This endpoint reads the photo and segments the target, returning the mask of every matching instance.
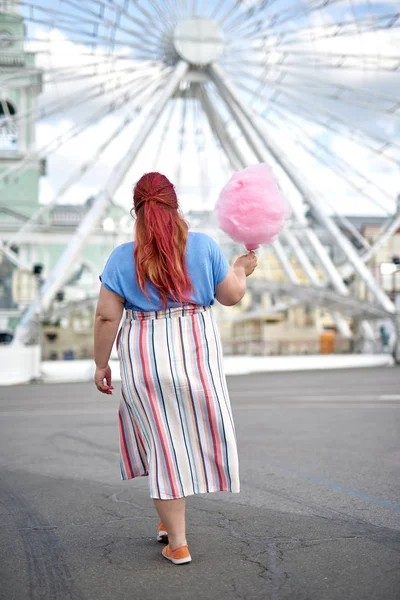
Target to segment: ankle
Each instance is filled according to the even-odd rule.
[[[185,537],[179,537],[173,538],[175,537],[168,536],[168,543],[171,550],[174,550],[180,547],[187,545],[187,541]]]

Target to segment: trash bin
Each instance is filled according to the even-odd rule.
[[[335,353],[335,332],[331,331],[325,331],[320,334],[320,354],[330,354]]]

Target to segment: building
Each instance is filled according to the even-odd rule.
[[[22,313],[38,292],[41,282],[57,262],[91,203],[90,197],[83,205],[55,205],[50,211],[43,210],[39,202],[39,179],[45,175],[46,166],[36,148],[35,129],[37,113],[37,99],[42,90],[42,73],[35,65],[35,55],[24,50],[25,27],[18,10],[18,1],[0,0],[0,84],[2,88],[0,103],[0,237],[1,241],[0,262],[0,342],[9,342]],[[107,216],[110,222],[101,224],[93,234],[83,253],[82,260],[71,273],[70,282],[59,298],[78,300],[98,283],[98,275],[114,246],[126,240],[132,230],[132,222],[119,207],[111,205]],[[35,221],[40,208],[42,215]],[[82,284],[79,288],[75,285],[79,280]],[[12,78],[12,86],[7,82]]]

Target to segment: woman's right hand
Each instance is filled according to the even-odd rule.
[[[111,385],[112,379],[112,375],[111,370],[108,364],[107,366],[102,368],[96,366],[94,381],[96,386],[99,391],[105,394],[110,395],[112,394],[113,386]]]
[[[247,255],[243,255],[237,258],[234,263],[233,267],[243,268],[247,277],[252,274],[257,266],[258,261],[256,255],[254,251],[250,251]]]

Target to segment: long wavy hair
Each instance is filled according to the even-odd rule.
[[[134,254],[138,284],[147,297],[146,280],[150,281],[158,290],[163,307],[166,308],[169,300],[181,304],[189,301],[190,294],[193,288],[188,275],[185,258],[185,254],[188,234],[188,225],[180,213],[177,196],[173,184],[163,175],[157,172],[153,172],[143,175],[134,188],[133,199],[136,216],[136,234]]]

